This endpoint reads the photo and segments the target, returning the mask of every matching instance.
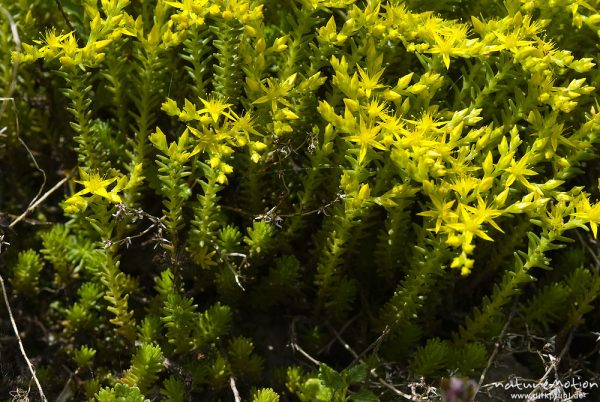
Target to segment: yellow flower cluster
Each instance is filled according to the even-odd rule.
[[[200,99],[204,107],[198,110],[195,104],[186,99],[183,108],[179,108],[174,100],[170,99],[163,103],[162,108],[166,113],[187,123],[187,127],[177,143],[173,142],[168,146],[165,134],[158,128],[155,133],[151,135],[150,139],[157,148],[172,159],[178,160],[183,163],[197,153],[206,152],[209,156],[209,166],[219,172],[217,181],[222,184],[227,183],[227,175],[233,173],[233,167],[225,162],[237,147],[249,146],[251,151],[251,159],[255,162],[260,161],[260,151],[264,150],[266,146],[263,142],[250,138],[262,136],[254,128],[251,114],[238,115],[230,107],[231,105],[216,98]],[[187,152],[189,133],[193,135],[193,149]]]
[[[419,188],[431,201],[419,214],[430,222],[430,230],[445,235],[447,244],[460,251],[451,264],[465,275],[471,272],[476,238],[492,241],[488,228],[502,232],[501,219],[516,214],[528,214],[534,221],[538,215],[546,229],[555,231],[558,236],[565,230],[588,224],[596,234],[596,207],[586,203],[587,196],[556,191],[564,182],[558,178],[535,182],[546,163],[551,163],[558,172],[565,172],[571,167],[564,150],[587,150],[590,144],[584,139],[588,131],[596,128],[596,115],[574,134],[568,135],[563,125],[556,123],[560,113],[570,113],[578,104],[578,98],[591,93],[595,89],[585,84],[586,78],[574,79],[564,85],[555,85],[556,78],[570,71],[588,72],[594,65],[590,59],[576,59],[568,52],[559,50],[542,36],[543,23],[517,11],[512,12],[505,18],[487,21],[472,17],[472,25],[446,20],[429,13],[409,12],[404,5],[387,5],[382,13],[380,1],[371,2],[363,9],[353,8],[340,29],[332,18],[319,31],[319,40],[332,46],[341,46],[361,28],[371,31],[373,37],[383,37],[392,42],[399,42],[411,52],[432,57],[433,67],[438,59],[445,69],[450,69],[453,58],[466,58],[507,53],[529,74],[529,84],[538,95],[531,102],[546,104],[553,110],[543,118],[536,108],[525,117],[530,126],[524,129],[508,122],[503,126],[479,125],[481,112],[479,99],[470,107],[459,111],[443,110],[427,104],[446,79],[432,67],[415,82],[412,73],[399,78],[395,87],[382,84],[384,69],[375,43],[371,42],[366,49],[368,69],[358,65],[352,66],[345,57],[331,57],[330,64],[334,71],[333,84],[344,96],[341,110],[327,101],[321,100],[317,111],[351,144],[350,153],[354,152],[359,166],[366,167],[388,153],[400,171],[400,176],[409,188]],[[523,153],[523,131],[527,131],[534,144]],[[365,193],[363,187],[355,183],[349,196]],[[422,107],[418,116],[405,116],[417,106]],[[415,194],[407,191],[403,197]]]
[[[107,200],[111,203],[122,203],[119,193],[133,187],[138,186],[143,179],[142,172],[142,165],[140,164],[135,166],[133,171],[130,177],[123,176],[104,179],[96,172],[88,172],[82,169],[80,171],[81,180],[75,182],[85,187],[70,197],[66,200],[64,209],[66,213],[76,213],[85,210],[91,202],[101,199]]]
[[[178,10],[170,18],[174,25],[175,32],[184,32],[191,27],[204,25],[206,18],[213,18],[217,17],[222,18],[227,21],[236,20],[240,22],[246,32],[250,34],[256,34],[259,28],[263,15],[263,5],[254,5],[247,0],[184,0],[182,1],[164,1],[167,5]]]
[[[509,10],[507,16],[486,20],[472,16],[470,23],[444,19],[430,12],[410,12],[403,3],[372,0],[360,7],[351,0],[302,0],[305,11],[346,8],[345,18],[327,18],[315,30],[315,42],[334,73],[325,77],[326,68],[316,67],[304,76],[294,71],[293,63],[299,40],[290,35],[264,37],[262,5],[246,0],[208,0],[156,1],[154,25],[146,32],[141,18],[134,20],[125,11],[128,0],[85,1],[84,9],[90,20],[86,45],[80,46],[74,32],[59,34],[49,30],[37,48],[24,44],[24,52],[13,56],[19,61],[32,61],[40,58],[58,59],[62,66],[94,66],[103,61],[105,48],[123,35],[134,37],[146,48],[166,48],[181,44],[192,31],[212,20],[245,34],[237,49],[248,67],[244,72],[248,111],[236,113],[227,99],[207,97],[180,105],[168,98],[162,109],[188,126],[176,141],[170,142],[159,128],[149,138],[156,148],[173,161],[184,164],[200,153],[207,153],[206,163],[217,172],[217,183],[224,184],[234,168],[227,162],[236,149],[246,147],[255,164],[274,138],[293,135],[295,124],[303,119],[298,99],[315,91],[330,78],[334,95],[319,100],[316,110],[343,143],[355,171],[345,171],[340,184],[352,208],[374,202],[392,209],[397,198],[410,198],[420,191],[426,201],[419,213],[430,230],[439,233],[457,253],[451,265],[467,275],[472,268],[476,238],[491,241],[490,228],[502,232],[502,219],[515,214],[527,214],[546,229],[557,232],[588,224],[596,236],[600,208],[582,191],[559,191],[578,152],[590,152],[589,133],[600,128],[598,115],[592,107],[588,121],[574,131],[565,126],[563,114],[572,112],[595,88],[586,84],[586,78],[572,78],[595,67],[590,58],[577,58],[544,37],[545,22],[527,13],[529,5]],[[526,75],[527,89],[517,87],[507,119],[481,124],[485,101],[512,66],[488,70],[486,88],[468,88],[469,77],[461,77],[463,84],[449,83],[449,74],[457,59],[500,57]],[[67,209],[72,212],[86,207],[86,195],[120,203],[118,193],[127,185],[118,178],[102,179],[96,173],[82,172],[84,189],[67,200]],[[392,83],[386,81],[392,69],[384,63],[385,52],[394,52],[396,45],[415,55],[427,68],[420,74],[402,74]],[[397,169],[394,185],[376,191],[368,179],[386,158]],[[463,95],[470,90],[473,101],[452,106],[433,99],[441,88]],[[571,8],[575,25],[600,26],[598,14]],[[287,56],[292,66],[281,69],[278,76],[266,76],[267,59]],[[274,134],[264,138],[255,128],[254,115],[268,120],[260,129]],[[365,60],[358,64],[352,52],[328,52],[348,48]],[[360,46],[354,40],[360,33],[366,35]],[[545,179],[548,168],[554,171],[553,179]]]
[[[41,58],[48,60],[58,59],[62,66],[69,67],[78,65],[87,66],[95,66],[104,60],[105,55],[104,50],[113,42],[123,35],[134,35],[131,30],[133,23],[132,18],[123,9],[129,4],[129,0],[102,0],[100,10],[96,2],[85,2],[85,12],[90,17],[89,34],[85,45],[81,46],[74,32],[62,34],[57,34],[55,30],[50,30],[45,34],[44,39],[35,42],[42,47],[37,48],[31,45],[23,44],[23,53],[13,53],[13,60],[20,62],[32,62]]]

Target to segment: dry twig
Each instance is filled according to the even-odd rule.
[[[18,343],[21,353],[27,364],[31,374],[35,382],[43,402],[48,402],[41,385],[36,375],[35,370],[25,351],[12,311],[8,298],[6,289],[4,281],[0,274],[0,286],[2,290],[4,301],[9,314],[9,316],[13,331],[17,339]]]
[[[479,387],[477,387],[474,397],[482,386],[488,371],[496,357],[498,353],[503,339],[506,335],[510,324],[516,313],[518,304],[518,296],[513,303],[513,307],[509,316],[501,331],[500,335],[494,345],[494,349],[487,362],[486,366],[482,372],[479,381]]]
[[[70,178],[70,174],[62,179],[43,195],[33,202],[24,212],[10,223],[8,227],[13,228],[16,224],[22,220],[38,206],[47,198],[56,191]]]
[[[242,402],[238,389],[237,389],[235,380],[233,376],[230,376],[230,386],[232,390],[234,396],[235,402]]]
[[[538,382],[535,387],[528,395],[527,402],[533,402],[532,396],[537,393],[539,393],[543,386],[546,384],[549,377],[552,372],[557,372],[559,364],[570,347],[573,336],[574,331],[572,330],[569,335],[560,353],[557,357],[551,357],[551,360],[546,371],[542,377]]]
[[[43,402],[48,402],[40,383],[36,375],[34,368],[25,351],[12,311],[8,298],[6,289],[3,277],[0,274],[0,285],[3,295],[4,302],[7,309],[14,334],[17,339],[20,351],[27,364],[33,378],[35,382]],[[16,89],[18,68],[18,62],[14,61],[12,68],[11,81],[5,93],[4,97],[0,98],[3,102],[0,108],[0,118],[6,110],[6,102],[10,100],[16,114],[16,107],[14,99],[12,95]],[[36,199],[43,190],[45,184],[46,178],[45,172],[40,168],[30,150],[18,134],[18,117],[16,123],[17,137],[32,158],[34,164],[44,177],[44,181],[37,195],[23,214],[12,222],[9,226],[10,229],[19,221],[25,218],[28,213],[39,204],[35,202]],[[8,20],[17,52],[21,50],[21,43],[16,23],[9,12],[5,8],[0,5],[0,11]]]
[[[12,16],[5,8],[0,5],[0,12],[5,15],[8,20],[15,45],[17,51],[21,51],[21,46],[20,35],[19,37],[17,26]],[[13,63],[10,84],[6,90],[4,97],[6,99],[12,99],[12,95],[16,89],[18,68],[18,61],[15,60]],[[3,115],[6,107],[4,103],[0,108],[0,117]]]
[[[290,343],[292,350],[300,353],[312,363],[317,366],[321,366],[321,362],[313,357],[301,348],[297,341],[297,338],[295,326],[298,319],[296,316],[292,321],[291,326],[291,343]]]
[[[380,377],[373,368],[370,372],[373,377],[382,385],[394,393],[410,401],[417,402],[422,402],[426,400],[416,395],[410,395],[406,393],[401,391]],[[353,350],[351,346],[347,343],[345,341],[337,331],[333,327],[329,326],[330,330],[334,335],[340,344],[355,358],[355,362],[358,361],[362,363],[366,364],[361,357],[364,353],[359,354]]]

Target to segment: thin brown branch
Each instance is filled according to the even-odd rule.
[[[222,255],[225,261],[227,267],[230,271],[234,277],[236,283],[243,292],[245,289],[241,282],[241,275],[237,272],[239,271],[241,272],[242,267],[246,264],[248,258],[246,254],[240,253],[224,253]],[[228,257],[241,257],[243,258],[238,267],[238,271],[236,271],[232,264],[229,261]]]
[[[569,332],[569,335],[559,355],[555,358],[551,358],[551,360],[546,371],[542,377],[537,383],[535,388],[528,394],[527,402],[533,402],[533,399],[530,398],[537,393],[539,393],[543,386],[547,381],[550,374],[554,371],[556,372],[561,361],[566,353],[570,347],[573,336],[574,330]]]
[[[57,223],[56,222],[50,221],[43,221],[31,218],[21,218],[21,221],[29,224],[35,226],[53,225]],[[6,213],[0,213],[0,216],[3,216],[9,219],[15,219],[19,218],[20,214],[19,216],[14,214]]]
[[[356,315],[353,317],[345,323],[339,331],[340,335],[344,333],[347,328],[360,316]],[[317,354],[320,354],[330,349],[332,345],[336,342],[336,338],[334,337],[325,345],[320,349],[317,352]]]
[[[580,242],[586,249],[589,253],[593,259],[595,263],[595,270],[600,273],[600,260],[596,252],[592,249],[588,243],[583,237],[578,230],[574,232],[578,238]]]
[[[236,384],[235,380],[233,376],[230,376],[230,387],[232,391],[234,396],[235,402],[242,402],[242,400],[238,390],[236,386]]]
[[[494,349],[487,362],[486,366],[482,372],[478,382],[480,386],[476,388],[475,395],[480,390],[488,371],[493,363],[499,351],[503,340],[506,335],[509,326],[516,313],[518,304],[518,298],[516,298],[514,302],[513,307],[509,316],[501,331],[496,342],[495,341]]]
[[[313,357],[301,348],[297,341],[297,337],[295,327],[297,319],[297,317],[292,320],[291,327],[291,343],[292,350],[296,351],[303,355],[306,358],[312,363],[317,366],[321,366],[321,362]]]
[[[379,383],[393,392],[397,395],[401,396],[406,399],[410,401],[417,402],[421,402],[425,400],[415,395],[410,395],[406,393],[399,390],[391,384],[387,382],[378,375],[373,368],[370,373]],[[354,357],[356,361],[366,364],[359,354],[353,350],[353,349],[341,336],[333,327],[329,326],[330,330],[334,335],[340,344]]]
[[[56,191],[70,178],[70,174],[62,179],[43,195],[34,202],[19,216],[10,223],[8,227],[13,228],[16,224],[22,220],[38,206],[47,198]]]
[[[18,328],[16,324],[8,298],[6,289],[4,281],[2,276],[0,274],[0,286],[2,289],[3,296],[5,305],[7,309],[14,334],[17,339],[20,350],[22,355],[26,362],[30,372],[34,380],[39,392],[41,398],[43,402],[48,402],[41,385],[36,375],[35,370],[25,351],[19,332]]]
[[[46,184],[47,178],[45,171],[40,167],[34,155],[25,142],[20,136],[19,120],[18,117],[16,105],[14,98],[9,97],[1,98],[0,99],[3,102],[3,107],[7,101],[11,102],[15,114],[16,122],[16,136],[18,140],[22,145],[25,149],[30,157],[35,167],[41,174],[43,179],[40,187],[35,197],[31,200],[29,205],[28,210],[35,204],[36,205],[38,204],[39,198],[43,192]],[[0,117],[4,111],[0,112]]]
[[[69,29],[74,32],[76,31],[68,17],[60,0],[55,0],[56,3]]]
[[[20,37],[18,31],[17,26],[12,16],[5,8],[0,5],[0,12],[5,15],[8,20],[15,45],[17,51],[21,52],[21,44]],[[16,89],[17,81],[18,65],[18,61],[14,60],[13,63],[10,83],[5,92],[4,97],[6,99],[12,98],[12,95]],[[4,103],[0,108],[0,118],[2,117],[5,111],[6,107]]]

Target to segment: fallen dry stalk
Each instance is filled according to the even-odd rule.
[[[35,370],[25,351],[12,311],[7,295],[5,284],[3,279],[0,274],[0,286],[2,290],[4,300],[9,316],[11,322],[12,328],[17,339],[21,353],[26,362],[40,394],[40,397],[43,402],[48,402],[41,385],[36,375]]]

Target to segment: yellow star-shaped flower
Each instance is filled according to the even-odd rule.
[[[93,173],[89,174],[83,170],[80,172],[82,180],[75,182],[84,186],[84,189],[75,194],[75,196],[79,196],[87,194],[97,195],[110,201],[116,203],[121,202],[121,199],[114,189],[108,192],[107,187],[117,180],[116,178],[107,179],[103,180],[98,173]]]

